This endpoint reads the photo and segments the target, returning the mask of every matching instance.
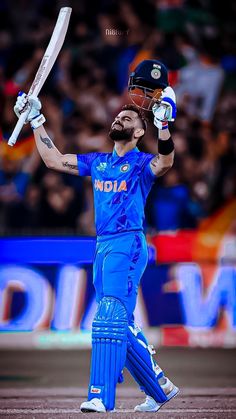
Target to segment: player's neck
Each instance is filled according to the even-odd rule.
[[[118,156],[122,157],[123,156],[128,152],[136,147],[136,146],[137,145],[132,142],[124,142],[118,141],[120,142],[115,142],[115,147],[114,147],[116,152]]]

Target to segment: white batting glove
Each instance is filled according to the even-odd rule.
[[[19,119],[21,113],[27,110],[28,112],[27,117],[25,123],[26,123],[30,122],[31,126],[33,129],[37,128],[43,124],[46,120],[44,116],[40,112],[40,110],[42,106],[40,101],[37,97],[32,95],[28,97],[25,93],[20,92],[18,95],[16,103],[14,107],[14,111]]]
[[[177,108],[176,107],[176,98],[174,90],[169,86],[163,90],[161,97],[161,102],[159,103],[155,103],[152,108],[152,111],[154,115],[154,125],[159,129],[164,129],[168,128],[168,122],[172,121],[173,123],[174,119],[175,121]]]

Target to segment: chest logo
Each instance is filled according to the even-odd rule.
[[[107,166],[107,163],[105,162],[99,162],[101,163],[97,166],[96,167],[97,170],[103,172],[104,172]]]
[[[120,171],[124,173],[128,171],[130,169],[130,165],[128,164],[124,164],[120,167]]]
[[[125,180],[123,180],[120,182],[116,181],[118,180],[112,181],[102,181],[98,179],[95,179],[94,186],[96,191],[107,192],[118,192],[127,191],[127,184]]]

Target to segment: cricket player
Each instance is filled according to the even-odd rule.
[[[97,241],[93,272],[93,280],[98,304],[92,327],[92,349],[90,379],[88,391],[88,400],[81,404],[81,412],[104,412],[113,410],[115,406],[116,384],[122,381],[122,370],[126,367],[146,395],[145,402],[135,407],[135,411],[154,412],[178,393],[178,389],[165,375],[153,357],[153,351],[139,327],[135,325],[133,312],[135,308],[140,280],[147,264],[148,258],[147,245],[143,231],[144,209],[146,199],[155,180],[172,167],[174,156],[174,146],[168,127],[168,122],[174,120],[176,115],[176,106],[175,95],[172,88],[168,86],[166,67],[161,63],[152,62],[145,66],[144,72],[154,84],[158,81],[163,90],[160,100],[153,105],[154,123],[158,130],[157,155],[140,152],[137,146],[145,134],[147,125],[141,108],[133,104],[124,106],[115,118],[110,128],[109,137],[114,145],[112,153],[90,153],[82,155],[68,154],[63,155],[56,147],[44,128],[45,118],[40,112],[41,104],[38,98],[20,93],[14,109],[17,116],[28,107],[29,111],[27,119],[33,129],[36,145],[41,156],[47,167],[59,171],[82,176],[91,176],[93,185]],[[147,98],[152,98],[149,90]]]

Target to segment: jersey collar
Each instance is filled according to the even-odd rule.
[[[118,158],[116,157],[120,158],[124,157],[124,158],[131,154],[140,152],[138,148],[139,147],[136,147],[134,148],[129,151],[123,156],[119,156],[116,151],[115,148],[113,149],[112,156]]]

